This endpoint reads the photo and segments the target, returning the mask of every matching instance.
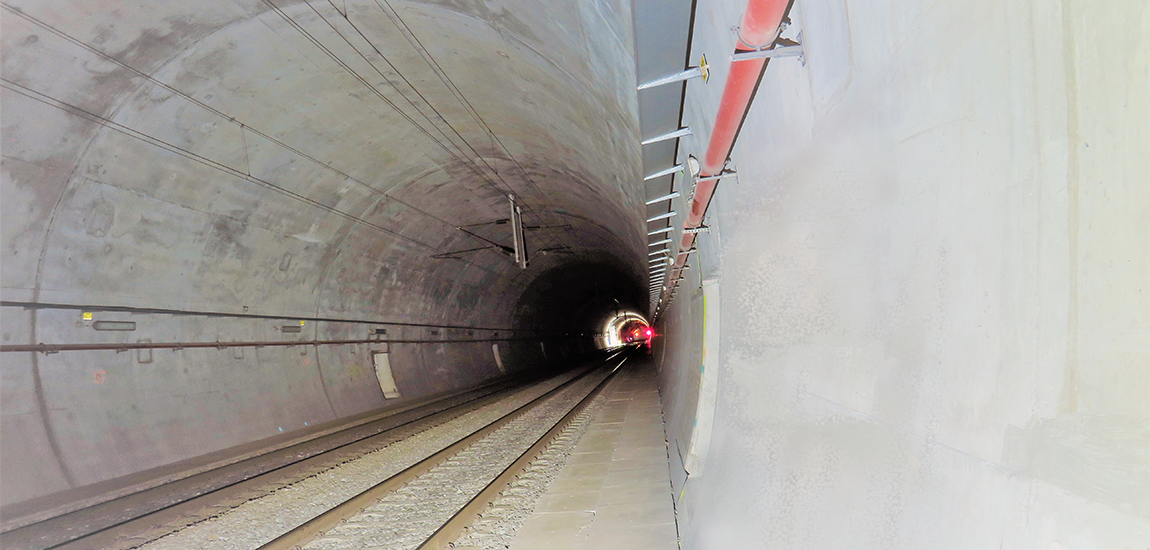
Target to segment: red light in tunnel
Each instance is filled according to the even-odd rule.
[[[646,328],[646,335],[649,340],[653,335],[653,333],[652,329],[648,328],[647,330]]]

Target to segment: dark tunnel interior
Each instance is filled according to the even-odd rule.
[[[642,290],[642,283],[624,268],[620,260],[608,257],[594,261],[574,259],[542,272],[524,291],[515,310],[516,323],[522,328],[552,332],[588,335],[601,331],[604,323],[609,317],[621,311],[645,311],[647,299]],[[564,312],[561,316],[554,312]]]

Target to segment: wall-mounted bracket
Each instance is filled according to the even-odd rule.
[[[670,200],[676,198],[680,196],[680,192],[672,192],[672,193],[659,197],[649,200],[645,202],[646,205],[650,205],[658,203],[663,201]]]
[[[656,221],[673,217],[677,215],[677,211],[671,211],[664,214],[659,215],[646,220],[648,224],[649,223]]]
[[[681,164],[676,165],[648,175],[644,177],[644,181],[649,181],[661,177],[679,172],[681,172],[685,167]]]
[[[796,41],[781,38],[769,48],[756,51],[737,53],[731,55],[730,58],[732,62],[763,59],[793,57],[797,57],[802,65],[805,66],[805,56],[801,41],[802,36],[800,31]]]
[[[730,178],[732,177],[736,177],[737,175],[736,171],[727,169],[724,169],[720,174],[712,176],[701,177],[696,179],[696,182],[717,180]]]
[[[691,192],[692,202],[694,199],[699,182],[715,181],[728,178],[737,177],[737,171],[724,167],[719,174],[701,177],[697,167],[697,161],[692,155],[688,160],[692,175]],[[730,160],[726,161],[729,165]]]
[[[650,138],[641,142],[641,145],[646,145],[660,142],[686,136],[692,133],[690,127],[685,127],[674,131]]]
[[[659,86],[701,77],[705,84],[708,80],[709,76],[709,68],[704,54],[701,58],[699,66],[695,67],[641,84],[637,88],[637,90],[642,90]]]

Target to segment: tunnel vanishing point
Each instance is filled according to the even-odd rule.
[[[560,371],[603,351],[639,347],[625,368],[648,369],[657,392],[662,481],[653,488],[674,548],[1145,549],[1150,538],[1150,4],[1141,0],[891,0],[186,0],[4,0],[0,5],[2,158],[0,280],[0,548],[14,530],[310,437],[332,426],[502,381]],[[593,502],[571,512],[611,515]]]

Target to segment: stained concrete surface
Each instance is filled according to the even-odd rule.
[[[806,65],[787,58],[770,63],[732,156],[740,177],[720,184],[689,278],[660,324],[660,379],[683,548],[744,545],[789,548],[1142,548],[1150,538],[1148,452],[1150,223],[1147,6],[1135,0],[1038,2],[797,0],[788,37],[803,38]],[[2,251],[0,297],[8,301],[168,308],[182,314],[99,312],[100,318],[139,320],[138,334],[93,333],[73,309],[2,307],[4,343],[282,338],[278,319],[220,319],[195,312],[374,320],[398,333],[431,337],[431,328],[397,328],[400,322],[449,325],[487,339],[516,329],[517,297],[544,273],[580,259],[603,267],[582,280],[643,277],[643,168],[630,2],[413,2],[196,2],[138,5],[60,1],[19,2],[3,12]],[[151,354],[3,354],[0,496],[5,504],[77,486],[382,405],[363,346],[352,350],[188,350]],[[743,1],[699,0],[690,59],[708,54],[712,83],[689,82],[684,120],[696,133],[679,144],[679,162],[706,145]],[[498,374],[490,344],[431,344],[394,349],[393,363],[405,399]],[[719,281],[718,377],[712,436],[699,475],[687,476],[679,454],[694,425],[704,336],[701,281]],[[532,270],[520,273],[495,251],[433,261],[430,255],[483,245],[453,227],[505,217],[507,192],[520,194],[530,224],[568,227],[534,230]],[[364,335],[367,325],[315,322],[307,337]],[[506,348],[511,369],[542,358],[543,348],[535,341]],[[592,282],[565,293],[606,300]],[[476,230],[486,239],[504,238],[494,225]]]
[[[1138,1],[991,2],[800,0],[793,3],[791,37],[802,33],[806,65],[793,58],[771,61],[731,156],[739,178],[721,183],[685,283],[658,327],[664,336],[656,348],[671,449],[691,439],[704,341],[717,340],[720,366],[714,428],[702,475],[687,475],[679,464],[672,464],[684,548],[1084,548],[1144,549],[1150,537],[1150,165],[1150,8]],[[743,1],[699,1],[693,56],[707,52],[716,85],[689,84],[684,122],[704,129],[684,141],[683,154],[701,154],[715,113]],[[718,334],[703,335],[702,279],[718,280],[721,308]]]
[[[512,541],[512,550],[541,548],[562,549],[596,548],[605,550],[678,549],[674,507],[667,465],[667,451],[656,374],[650,361],[630,361],[607,391],[608,401],[591,420],[590,425],[558,474]]]
[[[537,327],[517,313],[544,309],[559,289],[521,301],[522,292],[544,273],[574,261],[583,265],[587,288],[597,279],[614,280],[616,289],[579,303],[591,317],[617,299],[642,309],[643,196],[630,3],[619,0],[549,4],[509,1],[192,2],[146,3],[49,1],[7,3],[3,11],[2,261],[0,267],[4,344],[363,339],[385,328],[389,338],[443,340],[441,344],[160,351],[148,354],[105,352],[3,353],[0,505],[25,501],[384,406],[370,363],[371,352],[389,350],[402,400],[462,386],[500,374],[491,345],[510,337],[528,340],[500,343],[505,370],[532,368],[546,360]],[[455,228],[509,217],[508,193],[525,208],[531,266],[524,272],[494,248],[437,260],[435,255],[510,242],[508,225],[474,227],[475,238]],[[559,318],[546,348],[551,360],[591,346],[590,340],[574,342],[582,317]],[[73,306],[94,306],[95,320],[133,320],[138,330],[130,333],[96,333]],[[99,306],[159,308],[173,313],[102,311]],[[306,318],[310,320],[300,334],[283,334],[280,327]],[[26,310],[16,303],[69,305]],[[565,290],[585,297],[595,289]]]

